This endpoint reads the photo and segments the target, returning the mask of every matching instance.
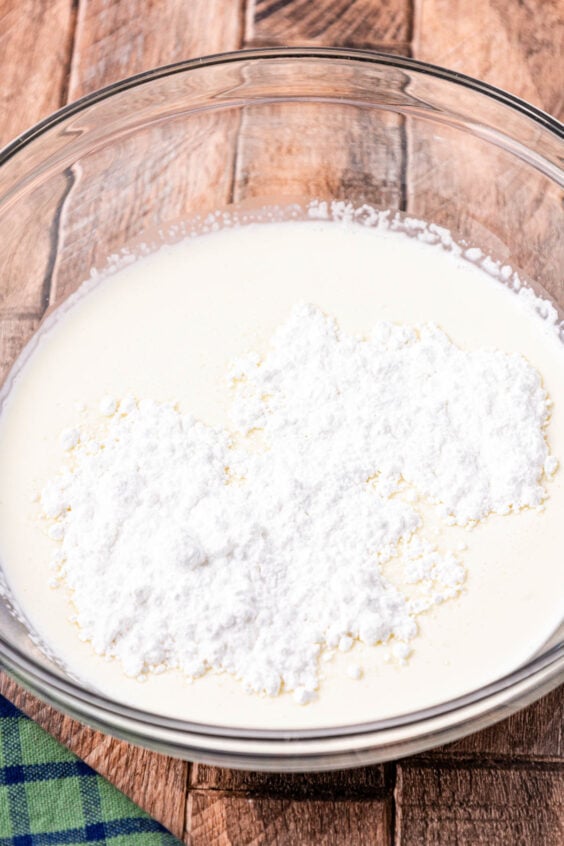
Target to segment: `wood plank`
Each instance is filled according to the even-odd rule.
[[[75,17],[74,0],[22,0],[16,3],[11,0],[0,0],[0,50],[2,73],[2,83],[0,87],[0,147],[44,117],[64,104],[67,85],[67,75],[70,64]]]
[[[235,794],[209,790],[205,791],[194,790],[189,793],[186,842],[194,846],[262,845],[291,846],[380,846],[391,844],[390,802],[377,800],[357,801],[310,800],[296,801],[273,797],[245,798]]]
[[[564,772],[562,767],[543,766],[506,769],[497,767],[467,766],[456,767],[440,766],[418,766],[416,762],[398,765],[396,789],[396,813],[395,846],[454,846],[491,846],[561,846],[564,836]]]
[[[218,791],[301,799],[329,799],[340,800],[347,799],[384,798],[392,793],[392,782],[390,770],[383,765],[329,772],[281,774],[231,770],[206,766],[201,764],[193,764],[190,773],[190,787]]]
[[[492,249],[503,255],[508,233],[521,232],[524,228],[542,238],[547,216],[551,211],[554,218],[558,209],[558,194],[555,186],[549,192],[547,178],[531,166],[525,167],[518,157],[499,147],[484,140],[476,132],[461,128],[455,122],[448,124],[433,114],[423,117],[409,116],[406,120],[408,144],[408,207],[415,213],[424,208],[428,217],[433,217],[443,225],[459,226],[460,233],[470,238],[474,221],[475,237],[487,239],[483,249]],[[472,110],[478,107],[477,94],[452,91],[449,104],[455,113],[459,107],[468,120],[472,119]],[[420,78],[410,85],[410,93],[424,100],[436,94],[428,91],[429,81],[425,78]],[[511,117],[509,113],[504,116],[508,122]],[[531,136],[530,141],[534,144],[536,139]],[[556,231],[553,237],[557,246]]]
[[[51,303],[59,302],[88,276],[92,267],[103,268],[108,257],[147,231],[191,216],[203,210],[220,207],[229,201],[238,122],[237,115],[223,116],[204,112],[191,118],[148,127],[122,139],[110,148],[101,148],[72,167],[73,184],[62,213],[59,246],[50,299]],[[240,1],[225,6],[223,0],[185,2],[178,0],[147,4],[141,0],[125,3],[114,0],[85,0],[80,5],[68,96],[75,98],[120,78],[158,65],[212,52],[235,49],[240,46],[242,35],[242,7]],[[138,108],[146,107],[147,103],[139,92]],[[129,106],[135,110],[134,97],[132,93]]]
[[[564,52],[564,14],[561,0],[543,0],[539,2],[515,2],[511,0],[474,0],[470,14],[468,4],[463,0],[415,0],[414,39],[414,54],[416,58],[439,64],[484,80],[520,96],[561,119],[564,115],[564,88],[562,84],[562,56]]]
[[[59,218],[72,183],[71,177],[66,172],[54,176],[44,183],[22,195],[17,203],[0,214],[0,243],[2,247],[2,283],[0,293],[0,310],[5,314],[32,314],[39,318],[44,313],[49,301],[53,270],[56,260],[59,238]]]
[[[89,274],[90,267],[103,264],[107,255],[141,233],[145,227],[184,217],[200,207],[211,183],[217,193],[217,205],[225,203],[231,188],[231,172],[222,147],[225,129],[213,116],[201,115],[185,127],[156,127],[110,151],[102,150],[73,169],[73,183],[61,219],[61,233],[51,303],[61,299]],[[238,48],[242,37],[241,4],[232,2],[227,9],[221,0],[188,3],[178,0],[157,3],[86,0],[80,3],[75,50],[68,94],[71,100],[120,78],[154,66],[213,52]],[[79,754],[178,836],[183,836],[188,765],[96,734],[83,736]],[[120,201],[112,206],[107,200],[110,187],[114,188]],[[151,214],[156,196],[160,199],[158,220]]]
[[[521,162],[501,149],[495,149],[470,133],[409,117],[406,128],[408,165],[407,207],[411,213],[444,226],[497,258],[525,271],[525,275],[539,280],[554,297],[564,303],[564,286],[561,269],[564,258],[564,243],[561,236],[561,213],[559,193],[555,187],[548,191],[548,180],[530,166],[525,172]],[[541,14],[534,4],[514,3],[509,0],[477,0],[471,16],[463,3],[444,0],[416,0],[414,25],[414,57],[445,65],[502,87],[558,115],[563,108],[561,58],[564,47],[564,19],[558,11],[559,2],[543,2]],[[425,81],[421,81],[409,91],[425,96]],[[515,233],[525,233],[525,237],[513,238]]]
[[[290,0],[249,0],[247,7],[245,38],[245,46],[294,46],[315,45],[383,49],[388,49],[390,44],[409,43],[411,36],[412,17],[410,0],[397,0],[383,3],[372,0],[318,0],[314,3]]]
[[[73,0],[25,0],[21,3],[0,0],[0,55],[2,59],[2,84],[0,88],[0,146],[65,104],[76,15]],[[3,312],[30,312],[40,317],[47,305],[52,266],[56,250],[58,213],[68,190],[67,175],[62,174],[22,196],[16,205],[0,216],[0,241],[3,251],[3,274],[0,307]]]
[[[562,694],[558,691],[496,726],[398,766],[396,797],[396,846],[427,844],[548,844],[562,841],[562,778],[560,770],[538,769],[531,762],[535,757],[562,760]],[[542,4],[512,3],[507,0],[477,0],[470,15],[467,5],[455,0],[415,0],[414,56],[489,81],[556,113],[561,110],[561,74],[558,69],[562,35],[555,23],[555,3]],[[407,196],[409,211],[457,229],[502,258],[504,248],[503,226],[528,232],[525,246],[546,255],[546,243],[552,243],[555,268],[562,248],[561,233],[547,239],[549,208],[540,179],[536,194],[510,175],[501,153],[487,164],[480,160],[478,144],[453,130],[448,152],[434,136],[434,126],[418,124],[417,133],[407,120],[408,179]],[[502,227],[493,214],[482,228],[476,221],[484,219],[484,210],[494,209],[501,190],[512,198]],[[465,196],[466,214],[457,210],[456,193]],[[506,760],[509,768],[496,768],[493,761]],[[446,167],[445,155],[454,157]]]
[[[244,113],[239,138],[235,192],[235,200],[274,200],[279,203],[317,199],[344,199],[360,205],[365,202],[381,208],[399,208],[402,200],[403,153],[402,148],[402,119],[390,113],[373,111],[350,105],[340,107],[334,103],[330,107],[317,103],[299,104],[287,103],[283,105],[266,104]]]
[[[60,302],[89,276],[92,268],[104,269],[108,258],[138,240],[152,237],[153,231],[161,227],[166,230],[179,221],[220,208],[230,202],[239,115],[235,113],[202,112],[162,124],[150,125],[117,141],[113,146],[97,150],[71,168],[73,181],[60,216],[59,242],[50,295],[50,304]]]
[[[69,98],[74,99],[119,79],[158,66],[209,54],[237,49],[242,46],[243,30],[243,0],[189,0],[160,0],[154,3],[143,0],[80,0],[76,39],[69,88]]]
[[[187,774],[189,765],[185,762],[148,751],[100,733],[60,713],[25,691],[4,673],[0,671],[0,692],[57,739],[71,750],[177,836],[181,838],[184,834]]]
[[[561,689],[557,689],[531,706],[520,711],[508,719],[489,728],[441,748],[429,756],[433,757],[438,756],[483,758],[536,759],[561,759],[564,754],[564,696]]]
[[[37,327],[39,320],[36,316],[9,314],[0,316],[0,385],[3,382],[11,366],[22,348],[32,335]]]
[[[561,236],[561,215],[559,190],[553,182],[550,186],[544,175],[530,167],[525,169],[520,160],[501,149],[486,144],[478,137],[455,128],[410,117],[406,118],[407,156],[407,208],[410,214],[447,228],[470,246],[477,246],[503,263],[507,263],[530,279],[539,281],[560,304],[564,304],[564,284],[561,271],[564,261],[564,242]]]

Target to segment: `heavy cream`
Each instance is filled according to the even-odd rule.
[[[119,664],[93,654],[90,644],[80,642],[66,593],[48,589],[53,540],[47,536],[34,498],[61,465],[61,431],[98,426],[100,400],[129,394],[178,403],[178,408],[210,424],[225,425],[229,395],[224,378],[229,362],[249,349],[265,352],[271,335],[297,302],[307,300],[336,317],[345,331],[366,334],[377,321],[439,324],[456,344],[470,351],[482,347],[521,352],[540,372],[554,404],[547,434],[553,456],[564,457],[564,355],[556,336],[505,287],[463,259],[400,234],[351,225],[310,221],[247,226],[170,245],[118,271],[81,298],[45,334],[18,376],[0,421],[0,550],[7,579],[21,608],[42,638],[77,676],[114,698],[152,710],[189,719],[233,725],[288,727],[345,724],[401,713],[454,697],[508,672],[535,652],[558,624],[562,607],[555,587],[559,578],[559,515],[564,504],[564,489],[561,471],[545,484],[548,496],[542,508],[489,517],[470,530],[438,522],[431,507],[425,509],[425,525],[440,547],[461,548],[468,573],[464,594],[419,617],[420,632],[407,662],[385,645],[371,647],[357,643],[347,652],[336,650],[320,663],[322,677],[318,698],[303,709],[285,694],[272,698],[250,695],[230,676],[210,673],[190,684],[178,673],[165,672],[141,682],[124,676]]]

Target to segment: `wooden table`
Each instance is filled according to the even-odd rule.
[[[330,774],[287,777],[230,771],[178,761],[119,742],[83,726],[45,706],[0,674],[0,691],[175,833],[193,846],[217,844],[446,844],[548,845],[564,843],[563,695],[558,691],[496,727],[430,753],[389,764]],[[5,142],[53,110],[97,88],[150,67],[205,54],[251,46],[284,45],[332,45],[382,49],[434,62],[481,78],[512,91],[562,119],[564,115],[562,56],[564,52],[564,3],[558,0],[306,0],[0,0],[0,142]],[[0,340],[6,350],[41,315],[12,313],[0,303]]]

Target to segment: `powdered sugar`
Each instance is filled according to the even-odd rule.
[[[552,466],[544,436],[549,404],[538,373],[520,356],[485,350],[464,353],[434,325],[415,328],[379,323],[365,341],[340,332],[334,321],[312,306],[299,306],[275,334],[267,356],[245,355],[231,368],[233,434],[207,426],[169,405],[106,398],[100,407],[105,424],[97,433],[79,432],[64,471],[43,490],[42,503],[59,546],[55,556],[55,572],[72,592],[78,626],[97,652],[117,657],[128,674],[174,666],[193,676],[212,668],[233,673],[252,690],[276,695],[283,685],[305,704],[317,686],[320,646],[348,650],[357,637],[369,645],[394,638],[393,654],[402,662],[409,654],[407,643],[417,632],[415,614],[458,593],[464,578],[461,551],[438,550],[425,535],[417,504],[420,497],[437,505],[443,520],[463,525],[487,516],[543,503],[542,468]],[[404,581],[421,584],[421,595],[411,600],[382,573],[381,564],[397,558],[402,562]]]
[[[428,324],[417,329],[381,322],[364,343],[339,333],[337,325],[313,307],[297,308],[289,321],[274,335],[271,353],[260,367],[250,360],[233,373],[246,382],[233,411],[234,423],[241,429],[261,428],[275,453],[284,452],[287,462],[305,436],[311,444],[296,469],[310,478],[323,477],[330,468],[343,479],[367,479],[377,472],[376,489],[385,497],[398,489],[401,478],[432,502],[443,503],[447,513],[462,525],[487,515],[540,504],[544,494],[538,480],[548,453],[542,427],[547,418],[547,398],[539,375],[522,356],[491,350],[465,352],[455,347],[438,327]],[[330,441],[332,454],[328,457],[325,449]]]

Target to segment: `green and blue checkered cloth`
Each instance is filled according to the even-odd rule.
[[[0,695],[0,846],[50,846],[91,843],[119,846],[180,846],[180,842],[159,823],[151,818],[124,795]]]

